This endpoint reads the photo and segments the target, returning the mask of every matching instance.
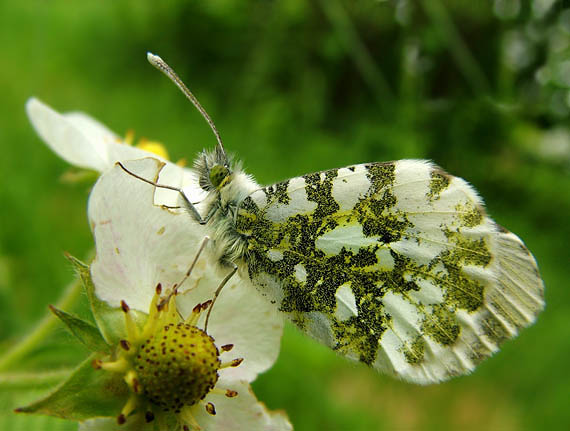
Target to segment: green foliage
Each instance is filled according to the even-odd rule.
[[[569,422],[567,361],[570,353],[568,316],[570,293],[567,287],[570,199],[569,13],[567,1],[362,0],[200,1],[141,2],[137,0],[88,2],[8,0],[0,3],[0,37],[5,65],[0,72],[3,102],[0,106],[3,184],[0,190],[0,358],[46,314],[46,305],[55,302],[73,276],[61,256],[64,249],[83,256],[94,246],[85,213],[87,187],[57,183],[69,167],[42,145],[24,116],[25,100],[33,94],[61,111],[83,109],[120,134],[134,128],[137,136],[164,141],[174,159],[191,158],[204,147],[212,148],[216,142],[204,121],[168,81],[146,63],[145,51],[157,52],[175,68],[214,119],[229,151],[236,153],[261,184],[315,171],[359,162],[428,157],[447,170],[470,181],[485,198],[490,213],[501,224],[520,235],[536,257],[545,280],[547,308],[535,324],[469,376],[428,388],[407,385],[350,364],[292,330],[287,330],[278,364],[255,383],[256,394],[272,408],[286,409],[299,430],[348,431],[394,429],[557,429]],[[0,429],[70,430],[62,421],[13,415],[10,410],[46,393],[47,383],[30,395],[31,386],[9,389],[0,366]],[[68,367],[86,357],[86,350],[69,347],[71,337],[61,329],[48,338],[16,365],[42,374],[52,366]],[[73,307],[60,307],[85,319],[90,316],[89,291]],[[109,344],[120,335],[105,334]]]
[[[100,300],[95,294],[95,288],[92,281],[89,266],[72,256],[68,254],[66,256],[73,266],[78,276],[81,280],[89,303],[92,315],[96,322],[102,341],[108,346],[103,350],[107,350],[109,346],[116,346],[120,340],[126,338],[126,333],[124,313],[120,307],[111,307],[105,302]],[[141,328],[146,320],[144,313],[134,310],[131,311],[134,320]]]
[[[50,310],[63,322],[71,333],[76,337],[78,341],[85,345],[90,351],[97,352],[104,352],[108,351],[110,346],[104,340],[98,328],[91,324],[71,314],[65,312],[53,306],[50,306]]]
[[[65,419],[80,421],[95,417],[112,417],[117,415],[117,407],[124,404],[129,394],[129,389],[119,373],[110,373],[95,369],[91,363],[97,357],[94,353],[86,359],[65,381],[46,397],[27,406],[16,409],[17,413],[32,413],[49,415]]]

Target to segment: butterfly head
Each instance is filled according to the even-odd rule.
[[[210,170],[209,174],[210,184],[216,188],[220,188],[223,187],[229,178],[230,172],[228,167],[221,165],[214,165]]]
[[[232,172],[230,162],[224,152],[214,150],[216,151],[208,152],[204,151],[197,159],[194,167],[198,173],[199,177],[199,184],[202,189],[206,191],[220,190],[225,186],[231,182]]]

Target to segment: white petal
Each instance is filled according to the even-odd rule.
[[[214,416],[208,414],[200,403],[192,409],[192,413],[198,423],[204,430],[213,431],[243,430],[262,431],[287,431],[293,429],[285,413],[280,411],[270,412],[265,405],[257,400],[250,387],[246,382],[236,382],[226,389],[237,390],[238,396],[234,398],[228,398],[222,395],[209,394],[204,400],[206,403],[211,402],[215,405],[216,415]]]
[[[239,367],[222,369],[219,376],[223,379],[237,379],[253,381],[257,375],[269,369],[277,359],[280,348],[280,341],[283,330],[283,315],[266,299],[262,297],[250,281],[235,275],[236,279],[232,284],[224,287],[213,308],[209,324],[208,331],[214,338],[218,346],[233,343],[234,347],[230,352],[223,354],[222,360],[226,361],[235,358],[245,358]]]
[[[108,172],[102,175],[94,187],[89,200],[88,213],[96,244],[97,256],[91,267],[92,275],[98,297],[117,307],[123,299],[131,307],[144,312],[148,312],[148,308],[156,286],[160,281],[165,289],[180,281],[183,275],[188,269],[203,235],[203,228],[199,225],[184,211],[172,211],[153,205],[154,187],[126,173],[120,167],[116,166]],[[157,159],[149,158],[125,163],[128,169],[146,178],[155,179],[161,164]]]
[[[31,97],[26,104],[26,111],[33,126],[38,134],[54,152],[69,163],[78,167],[96,170],[102,172],[111,169],[115,162],[134,159],[138,159],[150,156],[158,157],[150,153],[123,143],[116,135],[100,123],[84,114],[74,113],[62,115],[37,99]]]
[[[107,141],[110,142],[121,142],[122,140],[119,136],[97,120],[82,112],[76,111],[78,112],[68,112],[61,115],[66,119],[75,127],[83,132],[87,136],[96,141],[103,142]]]

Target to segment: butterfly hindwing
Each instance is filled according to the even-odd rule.
[[[468,372],[498,348],[503,341],[516,335],[518,329],[530,324],[542,307],[542,283],[533,258],[518,237],[503,230],[486,215],[480,199],[470,185],[426,161],[403,160],[394,162],[364,164],[306,175],[263,188],[249,195],[239,206],[236,218],[236,230],[247,239],[246,261],[251,279],[301,329],[345,356],[364,362],[380,370],[417,383],[430,383]]]

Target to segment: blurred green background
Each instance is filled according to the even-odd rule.
[[[84,110],[121,135],[132,128],[138,136],[165,142],[173,159],[192,158],[200,150],[216,143],[205,122],[175,87],[146,62],[146,50],[158,53],[177,70],[215,120],[228,150],[237,154],[262,185],[313,171],[356,163],[407,158],[429,158],[452,173],[470,181],[485,198],[491,216],[519,235],[536,257],[546,284],[547,307],[536,323],[471,374],[440,385],[420,387],[396,381],[357,364],[348,363],[288,326],[277,365],[254,383],[255,393],[273,409],[286,409],[296,430],[498,430],[567,429],[570,423],[570,290],[568,286],[570,219],[570,1],[566,0],[426,0],[422,1],[326,0],[248,1],[243,0],[99,1],[95,2],[3,0],[0,4],[0,44],[2,48],[0,125],[2,187],[0,193],[0,355],[24,337],[47,312],[47,305],[56,301],[74,274],[62,251],[84,258],[93,245],[85,213],[89,186],[59,181],[69,167],[42,144],[24,114],[24,101],[33,94],[60,111]],[[51,382],[17,384],[0,373],[0,430],[69,430],[76,425],[52,418],[16,416],[10,410],[48,389]],[[44,344],[19,364],[19,369],[68,369],[87,353],[70,345],[71,338],[59,325]]]

